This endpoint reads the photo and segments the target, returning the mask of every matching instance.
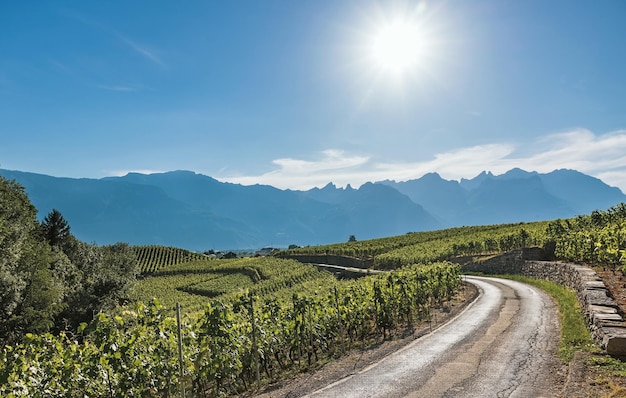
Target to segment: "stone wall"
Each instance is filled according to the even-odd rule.
[[[512,251],[486,260],[464,265],[462,269],[466,272],[479,272],[491,274],[517,274],[535,278],[546,279],[574,289],[585,314],[592,335],[610,355],[626,356],[626,323],[620,310],[614,299],[610,297],[610,293],[597,273],[590,268],[575,264],[544,261],[539,261],[544,257],[541,249],[533,248]]]
[[[363,259],[352,257],[328,254],[322,255],[311,255],[289,254],[281,254],[280,257],[283,258],[293,259],[302,263],[335,265],[345,267],[368,269],[372,268],[375,259]]]

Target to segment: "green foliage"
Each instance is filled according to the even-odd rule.
[[[395,269],[412,264],[432,262],[446,260],[456,256],[491,254],[532,245],[543,246],[545,239],[546,222],[508,224],[485,226],[463,227],[435,231],[411,233],[404,235],[386,238],[314,247],[296,248],[286,251],[287,254],[311,254],[320,255],[329,254],[365,258],[374,258],[374,267],[378,269]]]
[[[548,240],[553,242],[555,255],[564,260],[595,264],[600,264],[608,266],[614,270],[620,270],[626,274],[626,204],[622,203],[605,211],[594,211],[591,215],[581,216],[567,220],[557,220],[550,223],[547,229]]]
[[[13,181],[9,181],[0,176],[0,330],[5,328],[3,320],[7,319],[13,314],[20,302],[25,289],[28,284],[29,275],[20,269],[20,258],[32,243],[33,239],[32,235],[36,225],[36,211],[28,199],[23,188]]]
[[[111,316],[100,313],[89,326],[82,326],[83,334],[80,342],[63,333],[56,336],[49,334],[27,334],[21,344],[3,347],[0,353],[0,397],[82,397],[86,396],[105,397],[137,396],[148,397],[169,397],[175,392],[178,381],[178,371],[176,335],[176,324],[173,319],[164,317],[156,304],[145,306],[139,303],[135,310],[129,310],[119,315]]]
[[[120,301],[123,297],[127,288],[134,282],[137,270],[134,252],[125,244],[100,247],[80,242],[70,234],[70,227],[57,210],[53,210],[40,225],[36,219],[36,210],[30,202],[22,187],[16,183],[0,177],[0,344],[15,342],[27,333],[42,333],[52,330],[58,331],[68,327],[73,328],[81,322],[91,320],[93,314]]]
[[[91,320],[94,313],[111,308],[120,303],[126,298],[128,291],[135,281],[138,273],[138,268],[135,253],[128,244],[122,243],[101,247],[72,239],[68,245],[67,254],[70,264],[64,264],[64,269],[59,272],[66,285],[67,290],[65,299],[68,305],[64,311],[59,315],[57,324],[62,324],[72,328],[77,327],[79,323]]]
[[[331,273],[318,271],[315,267],[301,264],[292,260],[286,260],[269,257],[257,257],[228,260],[205,259],[159,269],[148,277],[141,279],[134,285],[132,299],[139,301],[148,301],[155,297],[165,305],[173,308],[178,301],[191,312],[202,311],[207,302],[214,298],[223,298],[236,295],[247,290],[260,297],[271,295],[289,299],[294,292],[305,292],[317,286],[332,286],[337,282]]]
[[[56,283],[50,268],[51,260],[51,248],[44,243],[32,241],[32,246],[28,248],[20,258],[20,269],[27,277],[27,283],[15,312],[6,320],[10,329],[9,334],[15,336],[22,335],[27,332],[40,333],[50,330],[54,325],[54,318],[63,307],[62,300],[63,286]]]
[[[543,230],[546,223],[540,222],[535,223],[525,223],[479,226],[450,228],[442,230],[410,233],[398,236],[322,246],[298,248],[287,252],[298,254],[332,254],[369,258],[401,248],[421,244],[427,244],[443,240],[449,240],[459,244],[472,241],[483,242],[486,237],[493,239],[493,235],[505,235],[518,233],[519,229],[526,229],[531,235]],[[469,252],[465,253],[468,249],[459,248],[455,255],[474,254]]]
[[[59,211],[57,209],[53,209],[44,219],[41,225],[43,236],[48,243],[52,246],[56,246],[60,247],[64,246],[70,237],[70,226]]]
[[[311,367],[353,344],[355,339],[384,338],[392,326],[407,325],[414,320],[427,316],[429,306],[447,300],[460,284],[459,266],[448,263],[439,263],[426,266],[412,266],[384,275],[363,278],[307,293],[295,293],[285,301],[269,296],[262,300],[247,292],[209,302],[200,316],[183,320],[183,358],[184,382],[196,397],[212,397],[236,394],[250,388],[255,379],[255,371],[258,365],[267,380],[273,380],[284,373]],[[79,336],[40,334],[27,334],[21,343],[0,349],[0,395],[17,397],[38,396],[61,397],[103,396],[110,397],[124,396],[165,397],[175,395],[180,382],[176,341],[176,323],[155,300],[149,305],[137,304],[134,309],[121,309],[109,315],[101,313],[89,324],[80,325]]]
[[[155,272],[161,269],[188,262],[207,259],[207,255],[193,252],[183,249],[171,247],[167,247],[158,245],[151,245],[149,246],[137,246],[133,247],[136,256],[139,269],[141,274],[147,274]]]
[[[51,271],[52,256],[50,247],[46,244],[38,241],[38,224],[36,220],[36,212],[25,193],[23,188],[16,183],[0,177],[0,341],[14,341],[27,331],[44,332],[52,327],[54,317],[61,308],[62,286],[57,285]]]

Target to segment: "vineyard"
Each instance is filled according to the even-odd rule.
[[[136,255],[139,268],[141,274],[153,273],[163,268],[192,261],[206,259],[206,255],[193,252],[184,249],[154,245],[149,246],[138,246],[132,247]]]
[[[596,264],[601,264],[626,274],[626,204],[622,203],[605,211],[594,211],[590,215],[582,216],[567,220],[557,220],[549,223],[546,234],[548,240],[554,247],[556,256],[561,259],[583,263]]]
[[[133,304],[109,313],[98,313],[91,322],[70,333],[27,335],[20,344],[0,349],[0,396],[7,397],[108,397],[125,396],[168,397],[179,396],[182,387],[193,396],[212,397],[240,394],[255,385],[272,382],[290,374],[313,367],[356,347],[362,347],[390,336],[395,328],[407,326],[429,317],[431,309],[443,305],[455,294],[461,283],[459,266],[446,261],[454,257],[492,254],[524,246],[540,246],[553,251],[559,259],[609,266],[626,273],[626,204],[567,220],[457,228],[358,242],[294,249],[285,252],[305,254],[332,254],[374,259],[374,267],[392,271],[353,280],[338,280],[330,273],[290,260],[268,257],[219,260],[180,249],[152,246],[134,247],[143,274],[128,297]],[[182,305],[182,374],[179,360],[177,324],[173,310],[178,302]]]
[[[389,270],[413,264],[422,264],[449,259],[456,256],[488,254],[493,254],[527,246],[542,246],[546,239],[546,232],[547,222],[508,224],[486,226],[464,227],[426,232],[418,232],[394,237],[322,246],[299,248],[288,250],[284,254],[324,255],[329,254],[374,259],[374,268],[379,269]]]
[[[174,308],[177,302],[185,308],[187,313],[195,313],[202,310],[211,299],[224,299],[248,291],[260,297],[271,295],[277,297],[290,296],[294,293],[302,293],[318,287],[332,287],[337,281],[330,273],[317,270],[314,266],[301,264],[294,261],[260,257],[225,260],[198,260],[178,265],[161,268],[150,276],[137,282],[131,298],[135,301],[148,302],[156,297],[165,307]]]
[[[436,263],[426,266],[412,266],[392,273],[319,287],[307,293],[292,293],[290,298],[281,299],[270,295],[262,299],[248,291],[210,301],[200,316],[186,319],[183,326],[183,376],[179,372],[176,322],[156,301],[149,305],[137,304],[133,310],[121,309],[115,314],[99,314],[91,324],[81,326],[77,335],[27,335],[22,345],[4,347],[0,353],[0,395],[8,397],[44,396],[51,397],[78,397],[88,396],[107,397],[126,396],[163,397],[176,396],[182,386],[194,396],[211,397],[241,393],[262,378],[264,382],[275,380],[285,373],[308,368],[367,340],[385,338],[393,328],[427,317],[432,306],[442,304],[452,296],[461,283],[459,267],[450,263]]]

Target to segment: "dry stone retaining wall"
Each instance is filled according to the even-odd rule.
[[[575,264],[545,261],[540,260],[545,257],[542,250],[538,248],[532,248],[512,251],[490,259],[469,264],[463,265],[463,271],[471,271],[492,274],[518,274],[530,277],[549,280],[571,288],[576,292],[579,302],[584,311],[592,335],[610,355],[626,356],[626,323],[618,306],[601,279],[596,272],[587,267]]]
[[[279,257],[293,259],[302,263],[324,264],[366,269],[371,269],[374,263],[374,259],[363,259],[352,257],[329,254],[316,255],[312,254],[307,255],[305,254],[283,254]]]

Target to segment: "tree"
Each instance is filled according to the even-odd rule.
[[[136,280],[138,269],[135,253],[127,243],[119,243],[107,246],[101,246],[85,243],[71,236],[68,241],[66,252],[70,264],[64,265],[65,269],[62,271],[56,268],[65,280],[67,294],[65,299],[68,305],[60,315],[57,324],[62,324],[72,327],[76,327],[82,322],[89,322],[92,318],[93,314],[113,306],[122,301],[127,290]]]
[[[20,302],[13,313],[7,320],[8,331],[7,335],[13,339],[17,338],[26,333],[41,333],[49,331],[53,327],[56,316],[62,309],[64,305],[62,301],[64,288],[62,284],[57,283],[51,270],[51,263],[53,259],[52,249],[45,243],[33,240],[29,243],[29,247],[20,259],[20,270],[25,276],[26,285],[22,293]]]
[[[71,235],[69,225],[62,215],[57,209],[53,209],[45,218],[42,224],[43,234],[45,239],[51,246],[62,247],[65,245]]]
[[[135,254],[131,247],[124,243],[101,247],[80,241],[70,234],[70,227],[59,211],[54,208],[40,224],[36,218],[36,209],[31,203],[23,187],[0,176],[0,346],[17,341],[26,333],[39,333],[77,327],[79,323],[91,321],[94,313],[115,305],[123,300],[128,289],[136,279],[138,269]]]
[[[60,300],[63,288],[57,285],[51,272],[51,263],[52,259],[50,247],[44,242],[40,242],[36,210],[28,198],[23,187],[15,182],[0,177],[0,343],[14,341],[24,333],[32,331],[37,332],[47,331],[52,325],[54,317],[60,309]]]
[[[355,242],[357,241],[355,235],[350,235],[348,241],[349,242]]]
[[[6,320],[13,315],[19,304],[27,284],[26,276],[19,268],[19,261],[26,247],[36,221],[36,211],[28,199],[22,187],[14,181],[10,181],[0,176],[0,333],[3,334]]]

